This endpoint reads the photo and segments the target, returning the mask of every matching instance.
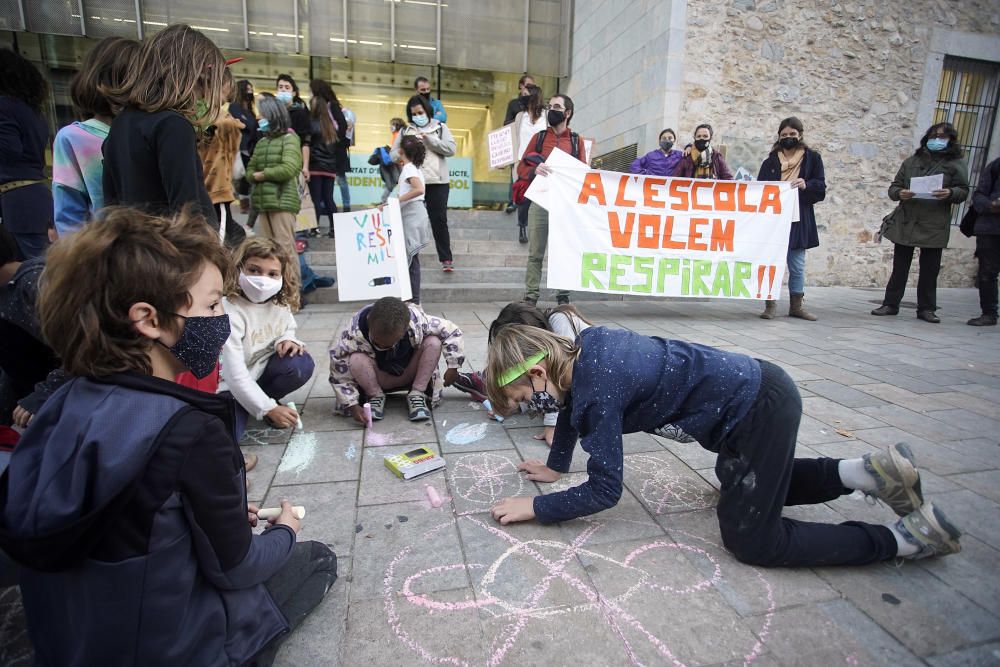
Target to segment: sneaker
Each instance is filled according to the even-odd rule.
[[[570,304],[570,300],[568,296],[557,296],[557,305],[566,305]]]
[[[997,324],[998,318],[996,314],[991,314],[985,313],[980,316],[967,321],[967,325],[980,327],[981,326],[996,326]]]
[[[653,434],[661,437],[683,443],[688,443],[695,442],[695,438],[684,431],[679,427],[672,424],[666,424],[653,431]]]
[[[328,288],[333,286],[336,282],[335,278],[327,276],[317,276],[314,280],[314,285],[318,288]]]
[[[865,470],[876,479],[878,489],[868,493],[864,495],[883,501],[899,516],[907,516],[919,508],[923,503],[919,474],[913,465],[914,458],[910,449],[905,443],[898,443],[886,450],[863,455]]]
[[[442,271],[451,274],[454,270],[452,261],[446,261],[442,262]]]
[[[408,409],[408,416],[410,421],[425,421],[430,419],[431,415],[426,396],[423,392],[417,391],[412,391],[407,395]]]
[[[480,372],[460,372],[457,378],[451,386],[470,395],[470,397],[479,402],[483,402],[487,399],[485,385]]]
[[[961,533],[933,503],[928,503],[917,510],[898,520],[895,525],[895,529],[902,534],[905,540],[919,548],[918,552],[905,558],[915,560],[935,556],[942,556],[960,552],[961,548],[959,541]]]
[[[386,397],[384,393],[377,396],[371,397],[368,402],[370,406],[372,419],[374,421],[379,421],[383,420],[384,416]]]
[[[883,305],[871,311],[871,314],[877,316],[893,316],[897,315],[899,311],[898,307],[886,305]]]

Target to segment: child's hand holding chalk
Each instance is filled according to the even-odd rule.
[[[279,508],[266,508],[258,510],[256,514],[257,514],[258,519],[270,521],[278,519],[281,515],[284,507]],[[302,520],[305,515],[305,510],[304,506],[290,506],[291,512],[295,519]],[[288,502],[284,501],[283,506]]]
[[[294,402],[289,401],[286,406],[290,408],[296,413],[296,428],[301,431],[304,428],[303,423]]]
[[[495,419],[498,423],[502,423],[504,421],[504,417],[494,411],[493,407],[490,401],[487,399],[483,401],[483,406],[487,409],[489,416]]]

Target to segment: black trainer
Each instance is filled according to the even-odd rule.
[[[897,315],[899,311],[898,307],[886,305],[883,305],[871,311],[871,314],[877,316],[893,316]]]

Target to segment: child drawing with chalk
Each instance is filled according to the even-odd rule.
[[[258,507],[248,503],[243,459],[233,435],[234,400],[181,386],[173,379],[185,369],[201,379],[214,369],[231,327],[221,299],[230,264],[217,232],[188,210],[169,220],[126,208],[105,208],[96,220],[52,246],[38,304],[43,334],[72,377],[43,405],[17,445],[0,485],[0,547],[22,566],[19,583],[37,663],[49,665],[87,664],[270,665],[280,643],[322,599],[336,578],[336,556],[324,543],[296,541],[301,524],[288,500],[262,533],[255,534]]]
[[[413,136],[405,136],[400,142],[398,163],[401,167],[399,178],[399,201],[406,247],[412,296],[410,302],[420,305],[421,268],[418,253],[433,239],[428,214],[424,203],[425,195],[425,184],[421,170],[426,154],[426,149],[422,141]],[[385,205],[378,205],[380,211]]]
[[[296,427],[300,416],[293,405],[282,405],[277,401],[303,386],[311,379],[315,365],[303,342],[296,337],[297,324],[289,306],[297,292],[290,268],[294,261],[276,240],[264,237],[250,237],[236,249],[233,262],[235,270],[226,285],[225,308],[230,317],[231,333],[223,348],[220,385],[218,391],[236,399],[236,438],[241,438],[249,416],[265,421],[273,428],[282,429]]]
[[[355,313],[351,322],[336,339],[330,351],[330,379],[335,399],[335,410],[352,417],[360,424],[366,423],[362,404],[369,402],[373,421],[378,421],[384,418],[386,392],[408,390],[407,400],[409,421],[425,421],[431,418],[431,407],[440,403],[443,387],[454,382],[465,359],[463,335],[459,327],[446,319],[427,315],[419,305],[406,303],[395,297],[384,297]],[[438,373],[437,368],[442,355],[448,367],[442,377]]]
[[[623,491],[623,433],[653,432],[664,423],[674,424],[693,436],[705,448],[718,454],[715,470],[721,484],[717,513],[723,543],[741,562],[763,566],[860,565],[898,557],[913,559],[960,552],[959,532],[933,503],[923,503],[920,482],[909,448],[904,444],[854,459],[794,459],[794,452],[803,403],[795,384],[780,367],[769,362],[705,346],[595,326],[582,332],[575,343],[535,327],[512,325],[499,330],[489,348],[486,377],[488,397],[501,412],[522,401],[536,410],[559,406],[559,418],[548,461],[530,460],[518,466],[531,481],[552,482],[568,471],[578,438],[589,456],[587,481],[567,490],[541,496],[506,498],[492,509],[492,516],[503,524],[534,519],[548,524],[589,515],[616,505]],[[853,521],[835,525],[799,521],[781,517],[783,506],[824,503],[856,490],[884,502],[901,518],[881,526]]]

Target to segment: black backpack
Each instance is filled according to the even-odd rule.
[[[580,149],[580,138],[578,134],[571,131],[570,135],[572,156],[578,160],[582,159]],[[541,154],[544,142],[545,136],[549,129],[547,129],[540,132],[536,135],[534,152]]]

